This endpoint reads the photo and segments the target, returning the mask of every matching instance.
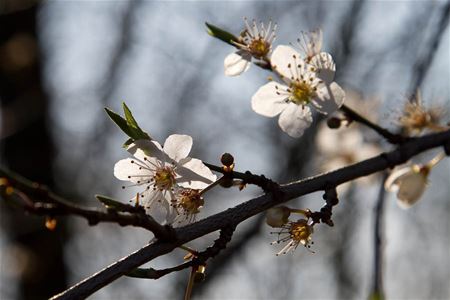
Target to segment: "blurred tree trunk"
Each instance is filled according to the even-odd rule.
[[[36,30],[36,19],[38,7],[34,6],[23,10],[0,15],[0,99],[2,116],[1,149],[2,165],[6,165],[10,169],[30,179],[52,186],[54,180],[52,172],[54,153],[53,141],[48,127],[49,113],[49,101],[42,85],[39,43]],[[66,288],[66,272],[63,257],[63,242],[62,238],[64,227],[60,222],[55,232],[50,232],[45,227],[43,218],[27,216],[2,204],[2,227],[7,233],[10,245],[7,249],[17,262],[16,270],[6,270],[2,268],[1,272],[9,272],[16,275],[20,299],[45,299]]]

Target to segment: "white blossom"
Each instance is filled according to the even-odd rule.
[[[427,186],[428,180],[429,169],[418,165],[413,165],[394,170],[387,179],[385,183],[385,190],[392,192],[397,192],[397,202],[400,207],[405,209],[410,207],[418,201],[424,192]]]
[[[272,20],[268,23],[267,28],[262,22],[259,29],[255,20],[253,20],[252,25],[248,24],[248,19],[244,18],[245,26],[246,27],[239,37],[239,41],[234,43],[239,50],[236,52],[229,54],[224,61],[225,75],[230,76],[236,76],[248,70],[251,63],[252,57],[258,60],[262,60],[266,59],[271,50],[272,44],[275,38],[276,24],[272,25]]]
[[[322,47],[322,29],[317,29],[312,31],[306,32],[302,31],[300,38],[297,39],[297,43],[296,48],[298,48],[303,56],[304,61],[314,67],[318,77],[325,82],[329,84],[334,80],[335,72],[336,71],[335,64],[332,57],[329,53],[321,51]]]
[[[424,165],[414,164],[394,169],[385,182],[385,190],[392,192],[397,192],[397,202],[400,207],[405,209],[410,207],[418,201],[421,197],[428,185],[428,177],[431,169],[439,163],[446,155],[443,151],[437,155]]]
[[[138,140],[131,144],[127,150],[135,157],[121,160],[115,164],[114,171],[114,175],[119,179],[133,183],[127,187],[136,186],[144,188],[137,195],[138,202],[150,213],[155,209],[159,209],[163,207],[168,216],[172,214],[177,205],[177,200],[176,193],[178,188],[202,189],[206,187],[211,183],[216,180],[216,176],[200,160],[188,157],[190,151],[192,146],[192,140],[191,136],[174,134],[168,137],[162,147],[158,142],[147,140]]]
[[[287,243],[276,255],[278,256],[287,253],[296,249],[300,244],[309,250],[311,246],[312,242],[313,227],[310,220],[304,219],[300,219],[295,222],[291,221],[287,223],[282,225],[280,231],[274,233],[278,234],[278,239],[270,244],[275,245],[273,244]]]
[[[252,109],[259,114],[269,117],[273,117],[280,114],[278,123],[282,130],[292,137],[300,137],[303,133],[305,129],[309,127],[312,122],[312,116],[311,111],[308,105],[311,104],[315,109],[324,114],[328,114],[337,110],[343,103],[345,99],[345,93],[341,87],[335,82],[328,83],[318,77],[315,67],[306,63],[295,50],[288,46],[277,46],[271,57],[271,63],[273,68],[282,78],[285,84],[281,84],[273,81],[266,84],[259,89],[252,97]]]

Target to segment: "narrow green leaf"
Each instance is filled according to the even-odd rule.
[[[140,128],[137,122],[133,116],[131,111],[125,103],[124,101],[123,104],[123,108],[125,116],[126,119],[131,131],[133,131],[133,135],[135,136],[135,139],[147,139],[151,140],[151,137],[144,131]]]
[[[127,120],[126,120],[118,114],[114,112],[108,108],[105,108],[105,110],[109,116],[118,127],[126,134],[132,138],[136,139],[136,137],[135,133],[129,126]]]
[[[135,141],[131,138],[129,138],[123,145],[122,147],[124,148],[128,148],[129,145]]]
[[[125,103],[124,101],[123,104],[122,102],[125,117],[128,124],[136,128],[140,128],[139,127],[130,110]]]
[[[207,30],[208,34],[225,42],[235,47],[235,45],[231,42],[238,42],[238,38],[232,34],[218,27],[213,25],[206,22],[205,23]]]

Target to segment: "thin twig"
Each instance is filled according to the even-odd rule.
[[[393,144],[398,144],[403,143],[408,140],[408,138],[401,135],[392,133],[386,129],[372,122],[366,118],[362,116],[355,111],[349,107],[345,105],[342,105],[340,109],[343,112],[353,121],[359,122],[360,123],[370,128],[379,134],[389,142]]]
[[[173,272],[182,270],[191,267],[205,264],[208,259],[218,255],[220,251],[224,249],[231,239],[235,228],[234,226],[227,226],[225,229],[221,229],[219,237],[214,241],[213,245],[209,247],[204,251],[195,254],[194,259],[174,267],[159,270],[151,268],[146,269],[144,268],[138,268],[126,274],[126,276],[138,278],[151,279],[157,279]]]
[[[28,180],[10,171],[0,169],[0,178],[5,178],[7,182],[0,191],[3,195],[7,187],[11,187],[23,193],[27,198],[23,207],[27,212],[42,216],[52,216],[50,217],[69,215],[74,215],[82,217],[86,219],[90,225],[95,225],[101,222],[111,222],[116,223],[122,226],[134,226],[144,228],[154,233],[155,237],[165,240],[170,240],[174,239],[173,230],[169,227],[161,225],[150,216],[145,213],[145,210],[140,207],[135,208],[133,212],[125,213],[110,209],[103,211],[96,208],[85,207],[77,205],[53,193],[45,186]]]
[[[371,295],[371,299],[384,299],[383,282],[383,225],[384,209],[385,199],[386,191],[385,193],[384,183],[388,176],[388,172],[385,172],[382,179],[374,212],[374,254],[373,281]]]
[[[449,150],[450,138],[450,130],[439,133],[431,134],[408,141],[400,145],[394,150],[332,172],[305,179],[285,185],[279,186],[284,196],[279,199],[272,194],[265,194],[234,207],[187,226],[175,229],[177,238],[175,241],[169,242],[158,241],[146,246],[130,255],[121,259],[63,292],[53,297],[52,299],[77,299],[87,297],[126,273],[153,259],[169,252],[181,245],[231,224],[236,225],[253,216],[283,202],[318,191],[326,189],[330,186],[334,186],[402,164],[414,156],[432,148],[444,146]]]
[[[438,24],[429,44],[430,44],[426,51],[415,64],[413,68],[414,70],[413,77],[409,91],[411,95],[416,93],[416,91],[420,88],[425,77],[431,67],[440,43],[447,28],[450,18],[450,1],[448,1],[441,10],[442,13],[439,20]],[[414,97],[411,97],[411,101],[413,101]]]

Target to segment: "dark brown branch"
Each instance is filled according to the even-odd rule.
[[[151,268],[146,269],[140,268],[134,270],[126,275],[126,276],[138,278],[151,279],[157,279],[171,273],[176,271],[180,271],[187,268],[204,264],[210,258],[214,257],[220,253],[226,246],[230,241],[235,228],[234,226],[228,226],[220,231],[220,235],[218,239],[215,240],[213,245],[207,248],[205,251],[198,253],[196,257],[190,261],[184,263],[174,267],[159,270]]]
[[[224,167],[217,166],[209,163],[205,163],[206,166],[212,170],[224,174],[222,178],[226,179],[226,177],[237,179],[241,179],[243,185],[248,184],[253,184],[258,186],[262,188],[266,192],[279,193],[279,184],[266,177],[263,175],[255,175],[248,171],[244,173],[233,171],[227,171],[222,168]]]
[[[450,138],[450,131],[433,134],[410,140],[399,146],[393,151],[381,154],[375,157],[343,168],[335,171],[291,183],[280,187],[283,197],[275,197],[271,194],[265,194],[234,207],[187,226],[175,230],[177,239],[171,242],[159,241],[148,245],[128,256],[119,260],[60,294],[56,295],[51,299],[77,299],[86,297],[123,275],[143,264],[171,251],[175,248],[195,239],[230,225],[236,225],[249,218],[274,206],[292,199],[314,192],[326,189],[331,186],[336,186],[354,179],[372,174],[404,163],[414,156],[429,149],[446,145],[449,150]]]
[[[174,233],[171,227],[162,226],[150,216],[146,214],[144,209],[141,207],[134,208],[129,205],[122,205],[129,207],[129,211],[134,211],[130,213],[119,212],[113,209],[109,209],[102,211],[96,208],[91,208],[79,206],[72,203],[53,193],[45,186],[28,180],[8,171],[0,169],[0,178],[5,178],[8,184],[3,184],[0,188],[0,194],[5,197],[8,197],[5,192],[7,187],[11,187],[26,195],[27,198],[23,206],[25,210],[36,215],[53,217],[67,215],[76,215],[84,218],[88,221],[89,225],[95,225],[101,222],[111,222],[116,223],[122,226],[134,226],[144,228],[154,233],[155,237],[165,240],[170,240],[174,239]]]

